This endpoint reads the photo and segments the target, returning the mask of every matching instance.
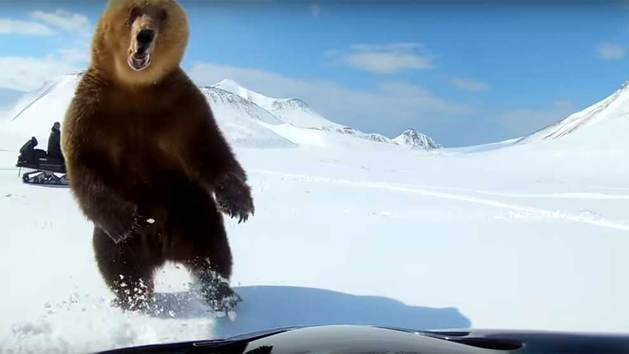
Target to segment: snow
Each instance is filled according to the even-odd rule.
[[[12,110],[8,113],[6,129],[20,136],[28,138],[35,136],[41,145],[45,146],[52,126],[54,122],[62,122],[65,114],[66,109],[70,103],[80,78],[80,74],[68,74],[46,83],[40,90],[24,95]]]
[[[109,304],[113,298],[96,269],[91,242],[91,225],[80,213],[69,189],[23,185],[14,166],[19,146],[42,125],[43,134],[60,113],[61,99],[45,95],[14,121],[0,128],[0,211],[2,219],[0,262],[5,288],[0,306],[0,349],[21,352],[85,352],[146,343],[214,338],[274,327],[320,324],[372,324],[422,329],[451,328],[489,328],[629,332],[628,284],[626,278],[629,243],[629,166],[623,162],[629,152],[629,141],[621,135],[629,129],[628,104],[624,91],[586,124],[555,139],[532,138],[477,147],[426,151],[372,141],[322,129],[308,129],[251,116],[241,107],[213,107],[251,180],[257,214],[243,225],[227,219],[226,224],[235,262],[232,283],[244,299],[235,319],[217,318],[188,293],[190,278],[183,268],[171,264],[158,272],[159,315],[124,313]],[[262,131],[274,138],[247,146],[246,139],[258,139]],[[289,142],[290,148],[273,145],[279,141]]]
[[[579,129],[585,126],[589,126],[596,125],[600,123],[607,124],[611,120],[615,120],[629,114],[629,82],[625,82],[622,87],[610,96],[583,110],[573,114],[557,123],[543,129],[521,140],[521,142],[528,142],[537,140],[556,139],[569,135],[576,132],[576,135],[580,135]],[[585,135],[592,134],[590,129]]]
[[[243,98],[237,95],[219,88],[213,87],[209,87],[201,89],[208,99],[214,111],[222,109],[225,110],[232,110],[233,114],[227,114],[227,112],[215,112],[218,119],[225,118],[224,115],[232,119],[235,114],[243,118],[252,119],[271,124],[282,124],[284,122],[266,110],[249,100]]]
[[[292,142],[276,134],[271,130],[264,127],[264,123],[275,125],[284,123],[270,113],[249,101],[243,99],[229,92],[216,88],[201,88],[202,92],[204,93],[210,104],[217,122],[223,131],[226,132],[226,137],[231,144],[248,147],[269,148],[278,148],[295,146]]]
[[[252,102],[270,112],[283,121],[298,127],[307,128],[327,128],[334,129],[344,127],[341,125],[330,121],[312,110],[306,103],[299,99],[277,98],[269,97],[244,87],[234,81],[229,79],[225,79],[214,85],[214,87],[231,92],[243,98]]]
[[[15,105],[16,103],[24,93],[24,92],[14,90],[6,88],[0,88],[0,122],[6,119],[9,112]]]

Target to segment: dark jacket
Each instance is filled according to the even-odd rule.
[[[58,159],[62,160],[63,158],[60,145],[60,130],[53,127],[49,136],[47,152],[49,157]]]

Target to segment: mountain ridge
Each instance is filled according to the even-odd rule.
[[[616,118],[629,115],[629,81],[624,81],[620,88],[615,91],[610,95],[595,103],[558,121],[519,139],[516,144],[528,143],[536,141],[545,141],[562,140],[566,138],[574,139],[580,136],[591,134],[597,134],[592,131],[604,129],[606,125],[614,125]],[[613,130],[609,126],[607,130]],[[598,125],[598,128],[593,128]]]
[[[212,109],[216,120],[230,142],[244,147],[289,147],[299,145],[289,137],[283,135],[286,129],[279,130],[275,128],[284,124],[294,127],[290,129],[302,129],[318,131],[322,134],[345,136],[370,142],[394,145],[407,145],[414,148],[419,147],[428,150],[440,147],[428,137],[420,133],[425,144],[419,144],[412,140],[395,140],[378,133],[368,133],[331,121],[315,111],[301,98],[274,98],[246,88],[231,79],[224,79],[213,85],[200,87]],[[58,77],[45,83],[40,89],[25,94],[6,115],[11,129],[26,137],[35,136],[41,139],[46,137],[52,124],[57,121],[63,121],[66,110],[83,73],[70,73]],[[294,137],[296,132],[294,131],[287,134]]]

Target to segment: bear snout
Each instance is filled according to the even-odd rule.
[[[136,39],[138,44],[138,48],[137,50],[138,54],[143,53],[149,48],[155,37],[155,31],[151,29],[143,29],[137,34]]]

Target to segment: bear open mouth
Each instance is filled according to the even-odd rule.
[[[147,53],[140,55],[136,53],[129,56],[128,61],[128,65],[135,71],[141,71],[145,69],[149,66],[151,62],[151,58],[149,54]]]

